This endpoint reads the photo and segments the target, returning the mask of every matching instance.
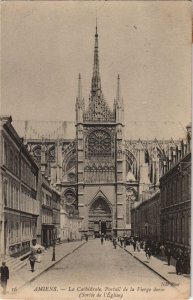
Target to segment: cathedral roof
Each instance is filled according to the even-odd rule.
[[[128,122],[125,125],[125,131],[124,135],[126,140],[155,140],[155,138],[158,140],[171,140],[171,138],[174,140],[185,138],[186,133],[186,129],[180,123],[172,122],[162,122],[164,121],[152,122],[145,121],[143,122],[138,121],[134,122]],[[55,139],[59,138],[68,139],[74,139],[76,134],[75,133],[75,122],[63,121],[47,121],[13,120],[13,125],[20,136],[29,139]]]
[[[170,139],[176,140],[185,138],[186,134],[186,128],[179,122],[165,121],[138,121],[134,122],[130,121],[132,122],[127,122],[127,124],[125,124],[125,130],[124,134],[126,140],[135,140],[139,139],[144,140],[154,140],[155,138],[158,140],[172,140]]]
[[[74,139],[75,135],[75,124],[74,122],[64,121],[42,121],[20,120],[15,120],[17,121],[13,121],[13,125],[17,131],[20,136],[25,138],[28,139],[55,139],[59,138],[66,139]]]

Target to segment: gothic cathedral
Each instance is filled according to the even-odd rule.
[[[123,100],[120,95],[120,80],[119,75],[117,81],[117,93],[113,109],[110,109],[103,94],[102,89],[99,68],[98,37],[97,28],[96,26],[93,72],[88,106],[86,109],[81,90],[81,77],[79,73],[78,95],[76,102],[76,148],[77,162],[76,166],[77,182],[77,194],[79,215],[83,218],[84,230],[96,236],[100,233],[106,234],[114,232],[117,233],[125,230],[126,209],[125,198],[124,173],[124,160],[122,155],[119,150],[122,150],[123,144],[123,115],[124,111],[123,104]]]
[[[61,232],[65,227],[65,213],[82,220],[82,232],[97,236],[102,233],[123,235],[131,233],[131,208],[136,206],[140,202],[144,201],[144,197],[153,193],[159,188],[159,179],[166,167],[171,165],[172,156],[176,151],[176,147],[182,147],[179,139],[174,141],[173,139],[124,139],[124,108],[120,90],[120,78],[118,74],[116,95],[112,109],[109,107],[103,95],[99,70],[98,35],[96,27],[95,40],[93,73],[91,83],[91,89],[87,108],[82,95],[81,78],[79,74],[78,85],[78,93],[76,101],[76,123],[62,122],[55,122],[33,123],[26,120],[23,125],[24,129],[23,135],[27,148],[40,167],[42,172],[48,179],[53,187],[59,191],[62,199],[60,212],[61,222]],[[69,133],[76,127],[76,131],[69,139]]]

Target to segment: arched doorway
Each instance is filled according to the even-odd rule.
[[[112,228],[112,209],[110,205],[104,197],[100,196],[99,195],[90,206],[89,209],[89,230],[90,234],[92,234],[96,237],[100,237],[101,234],[111,234]]]

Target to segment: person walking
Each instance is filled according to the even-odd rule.
[[[41,261],[42,252],[41,248],[38,248],[36,252],[37,254],[37,262],[40,263]]]
[[[184,274],[190,274],[190,255],[189,250],[188,250],[184,252]]]
[[[103,245],[103,234],[101,237],[101,245]]]
[[[33,251],[32,250],[31,254],[30,254],[28,259],[29,259],[31,267],[31,271],[34,272],[34,269],[36,258]]]
[[[136,241],[134,239],[133,244],[133,248],[135,252],[136,249]]]
[[[181,255],[177,255],[176,262],[176,273],[177,275],[181,275],[182,273],[182,259]]]
[[[114,236],[113,241],[114,249],[116,249],[117,241],[115,237]]]
[[[136,243],[136,247],[138,252],[140,251],[140,242],[138,240]]]
[[[166,248],[166,255],[168,263],[168,266],[170,266],[170,262],[172,254],[171,250],[168,246],[168,248]]]
[[[5,262],[2,262],[2,266],[0,268],[1,279],[0,277],[1,285],[2,289],[3,287],[3,294],[6,294],[7,282],[9,278],[9,268],[7,267]]]
[[[151,257],[151,251],[150,247],[147,247],[146,252],[146,253],[147,260],[148,262]]]
[[[163,244],[160,246],[161,256],[164,257],[165,255],[165,248]]]

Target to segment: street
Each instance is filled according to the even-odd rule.
[[[91,299],[95,298],[108,299],[137,299],[148,298],[157,299],[167,297],[169,292],[174,299],[178,299],[178,292],[174,287],[168,286],[167,282],[163,280],[157,275],[118,246],[114,249],[111,241],[106,241],[101,245],[100,239],[91,240],[76,251],[63,259],[48,271],[36,279],[29,285],[14,295],[20,299],[27,296],[37,298],[44,298],[48,299],[53,297],[67,299]],[[143,260],[146,260],[145,255]]]

